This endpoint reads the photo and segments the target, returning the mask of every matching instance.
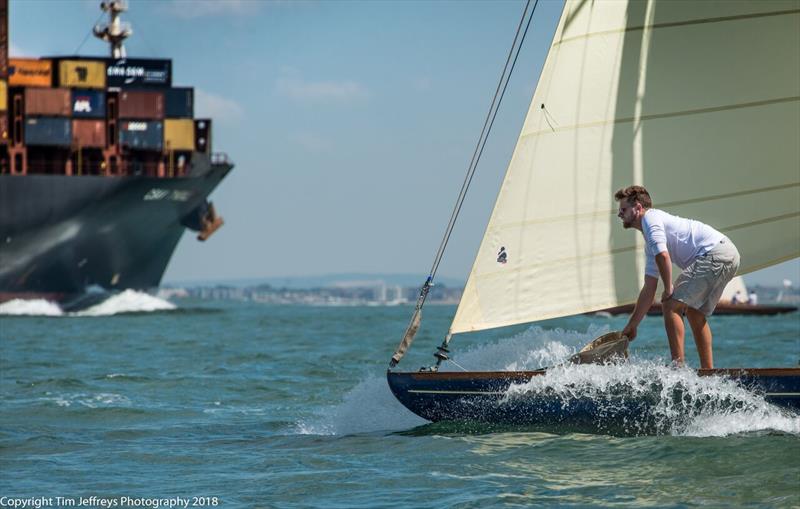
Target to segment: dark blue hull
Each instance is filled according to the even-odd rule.
[[[213,164],[209,161],[205,165],[197,164],[198,171],[187,176],[168,178],[135,176],[0,175],[0,302],[14,298],[45,298],[61,301],[84,293],[88,287],[96,286],[112,291],[127,289],[148,289],[158,286],[174,250],[186,227],[196,223],[197,211],[203,209],[208,196],[232,168],[231,164]]]
[[[694,394],[690,397],[673,388],[666,397],[675,399],[685,411],[683,416],[670,415],[668,419],[662,413],[664,390],[655,383],[650,392],[641,390],[634,393],[622,384],[590,397],[582,396],[579,389],[573,391],[541,390],[530,393],[509,394],[508,390],[511,385],[529,383],[534,377],[545,376],[546,370],[523,372],[388,372],[387,377],[389,385],[396,398],[412,412],[430,421],[464,421],[494,424],[532,426],[543,429],[555,428],[566,430],[619,430],[625,432],[660,432],[665,427],[676,426],[675,418],[689,418],[711,407],[725,411],[744,409],[755,404],[746,398],[710,396]],[[793,412],[800,412],[800,368],[768,368],[764,369],[726,369],[698,370],[697,375],[728,377],[754,397],[753,401],[761,395],[767,402]]]

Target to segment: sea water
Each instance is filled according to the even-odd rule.
[[[50,302],[7,303],[0,306],[0,506],[103,507],[523,507],[532,506],[669,507],[706,506],[797,507],[800,503],[800,416],[778,409],[723,379],[695,377],[690,371],[668,368],[668,349],[659,317],[647,317],[631,347],[631,363],[614,367],[578,366],[553,369],[546,377],[512,387],[506,397],[513,398],[540,391],[607,391],[609,387],[649,388],[664,396],[656,410],[659,427],[581,432],[442,423],[432,424],[410,413],[393,398],[384,379],[388,361],[410,318],[409,307],[337,307],[271,306],[248,302],[178,300],[171,302],[128,291],[81,313],[65,313]],[[454,361],[446,369],[517,370],[558,364],[597,335],[622,328],[626,317],[580,316],[456,337],[451,344]],[[797,366],[800,359],[800,314],[771,317],[712,317],[717,367]],[[411,370],[430,364],[455,310],[453,306],[426,306],[421,333],[400,367]],[[698,364],[690,335],[686,348],[690,365]]]

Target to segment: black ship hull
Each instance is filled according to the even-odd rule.
[[[59,301],[79,294],[94,286],[109,290],[146,289],[158,286],[174,250],[185,228],[191,226],[197,229],[208,206],[207,197],[233,167],[229,162],[213,162],[206,158],[193,164],[193,171],[187,176],[168,178],[137,176],[0,175],[0,302],[14,298],[42,297]]]

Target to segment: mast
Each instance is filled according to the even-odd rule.
[[[109,21],[105,24],[99,24],[94,27],[93,32],[95,36],[109,43],[111,47],[111,56],[118,59],[127,57],[124,45],[124,40],[133,33],[130,23],[120,21],[120,14],[128,9],[127,0],[109,0],[101,2],[101,9],[109,14]]]

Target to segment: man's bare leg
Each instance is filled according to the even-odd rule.
[[[685,363],[684,346],[685,327],[683,321],[682,314],[685,304],[674,299],[670,299],[662,303],[662,311],[670,348],[672,360],[676,364],[681,366]]]
[[[701,312],[690,307],[687,307],[686,315],[692,330],[701,364],[701,368],[713,368],[712,334],[705,315]]]

